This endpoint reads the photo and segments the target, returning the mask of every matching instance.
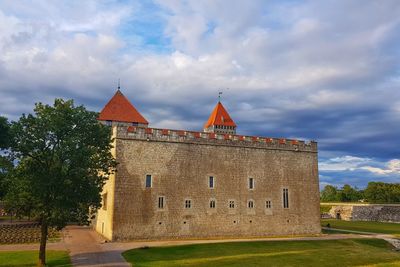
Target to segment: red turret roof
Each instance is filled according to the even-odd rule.
[[[100,113],[98,120],[106,121],[131,122],[144,124],[148,124],[148,122],[136,109],[122,93],[119,89],[107,104]]]
[[[204,128],[208,128],[208,127],[216,125],[223,126],[231,126],[236,127],[236,125],[234,121],[233,121],[224,107],[221,102],[218,102],[218,103],[212,112],[208,120],[204,126]]]

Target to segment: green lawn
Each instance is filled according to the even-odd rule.
[[[338,230],[331,229],[327,230],[328,229],[322,229],[322,233],[325,234],[351,234],[350,232]]]
[[[0,251],[0,265],[1,267],[5,266],[10,267],[12,266],[17,267],[27,267],[36,266],[38,261],[38,251]],[[67,267],[71,267],[70,259],[67,251],[47,251],[46,255],[47,259],[46,261],[48,266]]]
[[[392,234],[400,237],[400,224],[392,223],[376,222],[354,221],[347,221],[331,219],[323,219],[320,224],[325,227],[329,223],[331,228],[336,228],[341,229],[358,231],[375,233]]]
[[[391,246],[385,241],[378,239],[348,239],[346,240],[291,241],[265,241],[221,243],[148,248],[141,248],[127,251],[122,254],[128,262],[132,263],[134,267],[169,266],[236,266],[242,267],[247,266],[336,266],[358,266],[362,265],[375,266],[400,266],[400,253],[393,250]]]

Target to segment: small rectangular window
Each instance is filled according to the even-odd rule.
[[[235,201],[234,200],[230,200],[229,203],[229,208],[233,209],[234,207],[235,209]]]
[[[266,202],[266,208],[269,209],[272,207],[271,202],[272,201],[268,200]]]
[[[146,188],[151,188],[152,186],[152,176],[150,175],[146,175],[146,179],[145,184]]]
[[[249,178],[249,189],[254,189],[254,178]]]
[[[107,120],[106,123],[107,126],[112,126],[112,121],[111,120]]]
[[[216,201],[212,199],[211,201],[210,199],[210,203],[208,204],[210,204],[210,208],[215,208],[216,206]]]
[[[165,199],[166,198],[162,196],[158,198],[158,207],[159,209],[163,209],[164,207]]]
[[[289,189],[285,188],[283,190],[283,207],[285,208],[289,208],[289,201],[288,190]]]
[[[107,210],[107,193],[106,193],[102,195],[102,208],[103,210]]]
[[[185,207],[186,209],[190,209],[191,207],[191,200],[187,199],[185,201]]]
[[[215,177],[211,176],[209,178],[209,188],[214,188],[214,178]]]
[[[248,200],[248,208],[252,209],[253,207],[254,209],[254,201],[250,200],[249,202]]]

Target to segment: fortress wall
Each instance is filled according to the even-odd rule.
[[[368,221],[389,222],[393,222],[400,223],[400,204],[390,204],[343,204],[339,204],[333,205],[329,213],[334,218],[350,221]]]
[[[113,240],[191,238],[283,235],[320,233],[319,198],[317,155],[317,147],[315,142],[309,143],[293,140],[246,137],[209,134],[146,128],[119,127],[116,142],[116,157],[119,164],[115,180],[115,196],[113,222]],[[289,188],[289,209],[283,208],[283,188]],[[151,188],[144,187],[146,174],[152,174],[153,184]],[[165,196],[165,209],[158,209],[158,196]],[[209,189],[208,183],[208,176],[215,176],[215,189]],[[255,178],[255,186],[253,190],[248,189],[248,177]],[[210,198],[216,199],[216,209],[209,208]],[[184,208],[185,199],[190,199],[192,206],[189,210]],[[265,200],[272,200],[272,209],[265,209]],[[228,206],[229,200],[235,200],[235,208],[231,210]],[[251,198],[254,202],[254,209],[248,209],[248,202]]]
[[[353,214],[352,219],[358,221],[368,221],[391,222],[395,222],[400,223],[400,205],[398,206],[372,205],[374,206],[353,206]]]

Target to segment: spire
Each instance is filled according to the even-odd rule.
[[[120,90],[120,78],[118,78],[118,90]]]
[[[103,108],[99,115],[98,120],[103,121],[112,121],[117,122],[128,123],[138,125],[147,126],[148,122],[136,109],[131,103],[122,93],[120,90],[120,85],[118,82],[118,90],[107,104]]]
[[[207,132],[226,133],[231,134],[235,134],[236,132],[236,125],[225,108],[220,101],[219,101],[212,112],[208,120],[204,126],[204,131]],[[220,93],[219,96],[220,98]]]

